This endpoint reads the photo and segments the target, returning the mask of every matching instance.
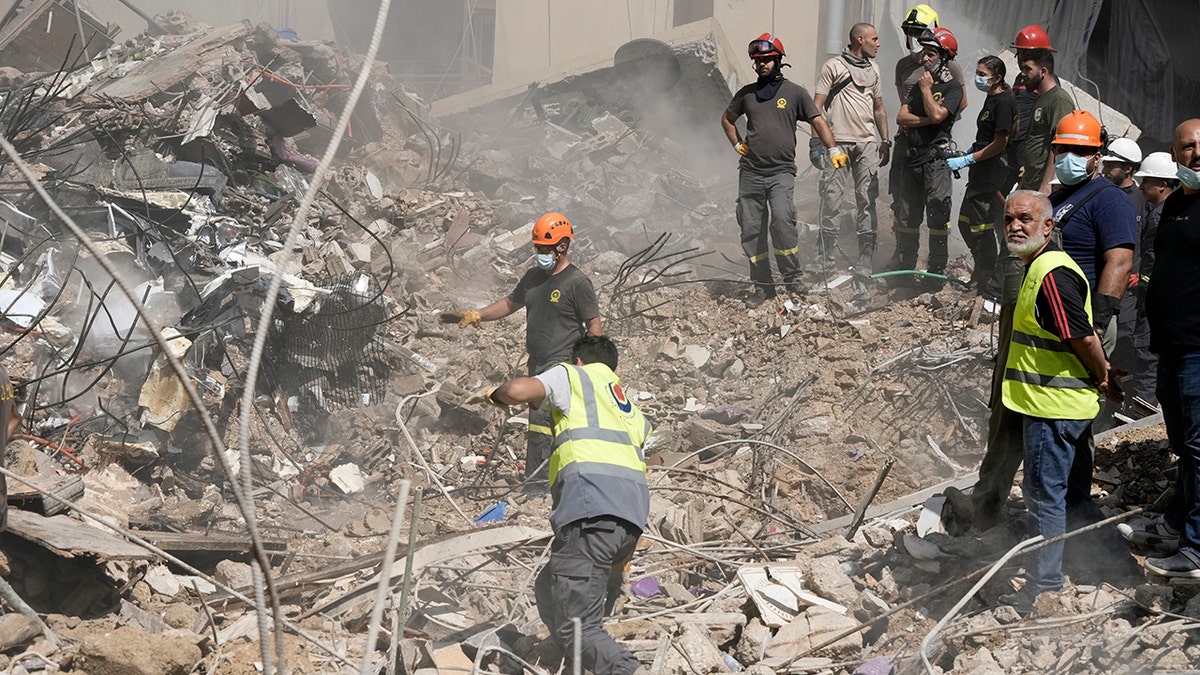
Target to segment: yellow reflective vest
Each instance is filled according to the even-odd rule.
[[[1055,269],[1064,267],[1086,281],[1084,273],[1068,254],[1059,249],[1042,252],[1030,265],[1021,286],[1015,311],[1011,342],[1002,385],[1002,399],[1005,406],[1017,412],[1041,418],[1079,420],[1092,419],[1100,412],[1099,391],[1091,375],[1068,343],[1042,328],[1036,320],[1036,300],[1044,278]],[[1089,324],[1092,320],[1089,288],[1084,302]]]
[[[554,437],[549,467],[549,478],[553,502],[550,520],[554,531],[576,520],[601,516],[616,516],[644,530],[649,510],[649,492],[645,476],[646,468],[642,447],[652,430],[639,408],[625,396],[615,373],[601,362],[580,366],[561,364],[567,371],[570,388],[571,403],[566,414],[557,409],[553,409]]]

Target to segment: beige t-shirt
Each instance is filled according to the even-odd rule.
[[[869,86],[860,86],[852,82],[843,88],[836,94],[828,111],[824,113],[831,128],[836,142],[868,142],[876,139],[876,127],[874,121],[874,100],[882,97],[882,86],[878,65],[872,60],[871,65],[874,75],[874,82]],[[827,96],[833,87],[850,76],[850,66],[838,55],[828,60],[822,67],[814,88],[815,94]]]

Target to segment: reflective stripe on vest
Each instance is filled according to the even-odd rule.
[[[1100,411],[1099,393],[1087,369],[1068,344],[1041,327],[1036,320],[1036,300],[1044,279],[1055,269],[1066,268],[1083,280],[1087,289],[1087,279],[1079,267],[1064,251],[1047,251],[1038,256],[1029,267],[1021,287],[1015,311],[1011,343],[1002,386],[1003,405],[1017,412],[1041,418],[1082,420],[1094,418]],[[1084,305],[1090,325],[1092,316],[1089,289],[1084,297]]]
[[[616,375],[605,364],[593,363],[582,366],[565,365],[570,383],[571,403],[567,416],[554,410],[554,438],[549,469],[549,480],[552,487],[560,472],[566,471],[568,466],[575,464],[568,473],[585,473],[601,479],[605,476],[644,481],[645,465],[642,447],[652,428],[638,408],[625,398]]]

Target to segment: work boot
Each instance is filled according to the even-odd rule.
[[[804,284],[798,281],[791,281],[787,283],[785,288],[787,293],[795,296],[802,297],[809,291]]]
[[[747,309],[755,309],[759,307],[766,301],[775,297],[776,293],[773,286],[768,286],[756,285],[750,293],[744,300],[744,304]]]

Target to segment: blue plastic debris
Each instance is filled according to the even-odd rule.
[[[502,520],[506,514],[507,502],[500,502],[486,510],[474,520],[475,527],[481,527],[486,524]]]

